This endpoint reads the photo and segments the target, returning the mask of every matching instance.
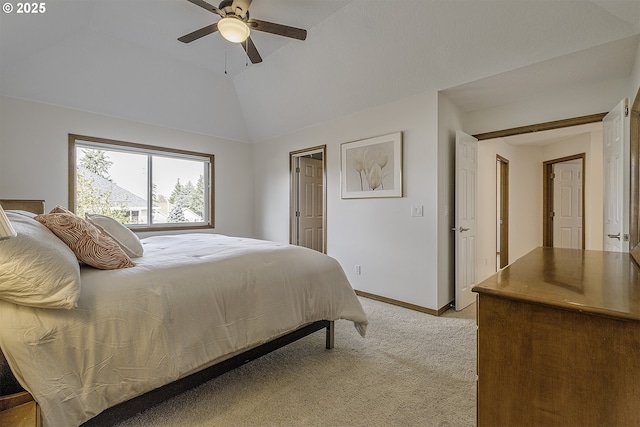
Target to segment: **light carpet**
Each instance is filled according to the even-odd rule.
[[[325,332],[318,332],[208,382],[120,423],[118,427],[173,426],[385,426],[474,426],[476,419],[476,342],[475,304],[460,312],[450,310],[438,317],[367,299],[360,298],[370,322],[366,338],[361,338],[350,321],[336,321],[335,348],[329,351],[324,348]]]

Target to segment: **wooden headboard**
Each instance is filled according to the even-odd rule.
[[[23,210],[31,212],[37,214],[43,214],[45,209],[45,200],[29,200],[7,199],[0,199],[0,205],[3,209],[8,210]]]

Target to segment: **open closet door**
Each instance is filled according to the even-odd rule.
[[[455,196],[456,200],[455,213],[455,226],[452,230],[455,234],[455,309],[460,311],[475,301],[475,297],[471,290],[476,282],[477,250],[477,242],[476,238],[477,230],[476,200],[477,188],[477,139],[460,131],[456,131],[456,149]]]
[[[624,98],[603,120],[603,124],[604,190],[604,250],[621,252],[629,250],[629,207],[630,185],[630,151],[628,99]]]

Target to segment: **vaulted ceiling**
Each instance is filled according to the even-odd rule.
[[[627,0],[254,0],[250,8],[252,18],[308,29],[307,41],[292,40],[267,33],[252,32],[252,38],[265,61],[251,65],[240,47],[225,41],[217,32],[185,45],[176,38],[217,21],[219,17],[185,0],[47,0],[45,14],[0,13],[0,94],[245,142],[259,142],[361,110],[423,92],[442,90],[467,112],[532,96],[540,91],[626,77],[631,73],[640,38],[640,0]]]

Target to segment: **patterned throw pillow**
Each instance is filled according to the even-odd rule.
[[[35,219],[47,227],[73,251],[79,261],[96,268],[105,270],[125,268],[134,266],[131,260],[115,240],[87,221],[61,207],[56,207],[48,214],[37,215]]]

